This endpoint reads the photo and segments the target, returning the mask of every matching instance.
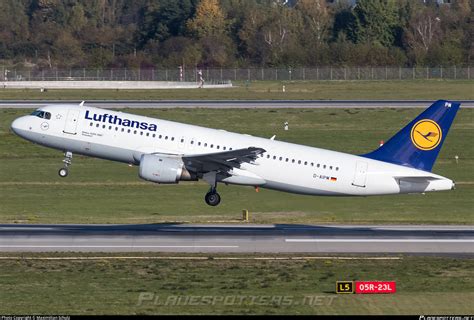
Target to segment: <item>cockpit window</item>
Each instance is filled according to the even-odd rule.
[[[39,110],[35,110],[31,115],[39,117],[39,118],[48,119],[48,120],[51,119],[51,113]]]

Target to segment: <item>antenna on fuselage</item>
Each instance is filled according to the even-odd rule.
[[[82,101],[79,105],[81,107],[83,107],[85,102],[86,101]]]
[[[270,140],[274,140],[276,136],[277,135],[273,135],[270,139]]]

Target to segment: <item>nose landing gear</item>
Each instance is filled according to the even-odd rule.
[[[72,152],[67,151],[65,154],[65,158],[63,159],[64,167],[60,169],[59,169],[58,173],[60,177],[64,178],[64,177],[68,176],[68,168],[72,163]]]
[[[60,168],[58,172],[59,176],[64,178],[65,177],[68,175],[68,169],[66,168]]]

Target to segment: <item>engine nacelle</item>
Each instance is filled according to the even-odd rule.
[[[139,175],[142,179],[153,182],[165,184],[174,184],[181,180],[184,181],[198,180],[196,175],[187,171],[181,158],[175,157],[167,157],[148,154],[141,155],[139,170]]]

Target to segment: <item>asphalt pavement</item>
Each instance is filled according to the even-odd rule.
[[[269,225],[247,224],[212,224],[207,225],[187,224],[149,224],[127,225],[36,225],[2,224],[0,228],[0,252],[143,252],[240,253],[385,253],[436,254],[474,255],[474,226],[402,225],[306,225],[284,224]]]

